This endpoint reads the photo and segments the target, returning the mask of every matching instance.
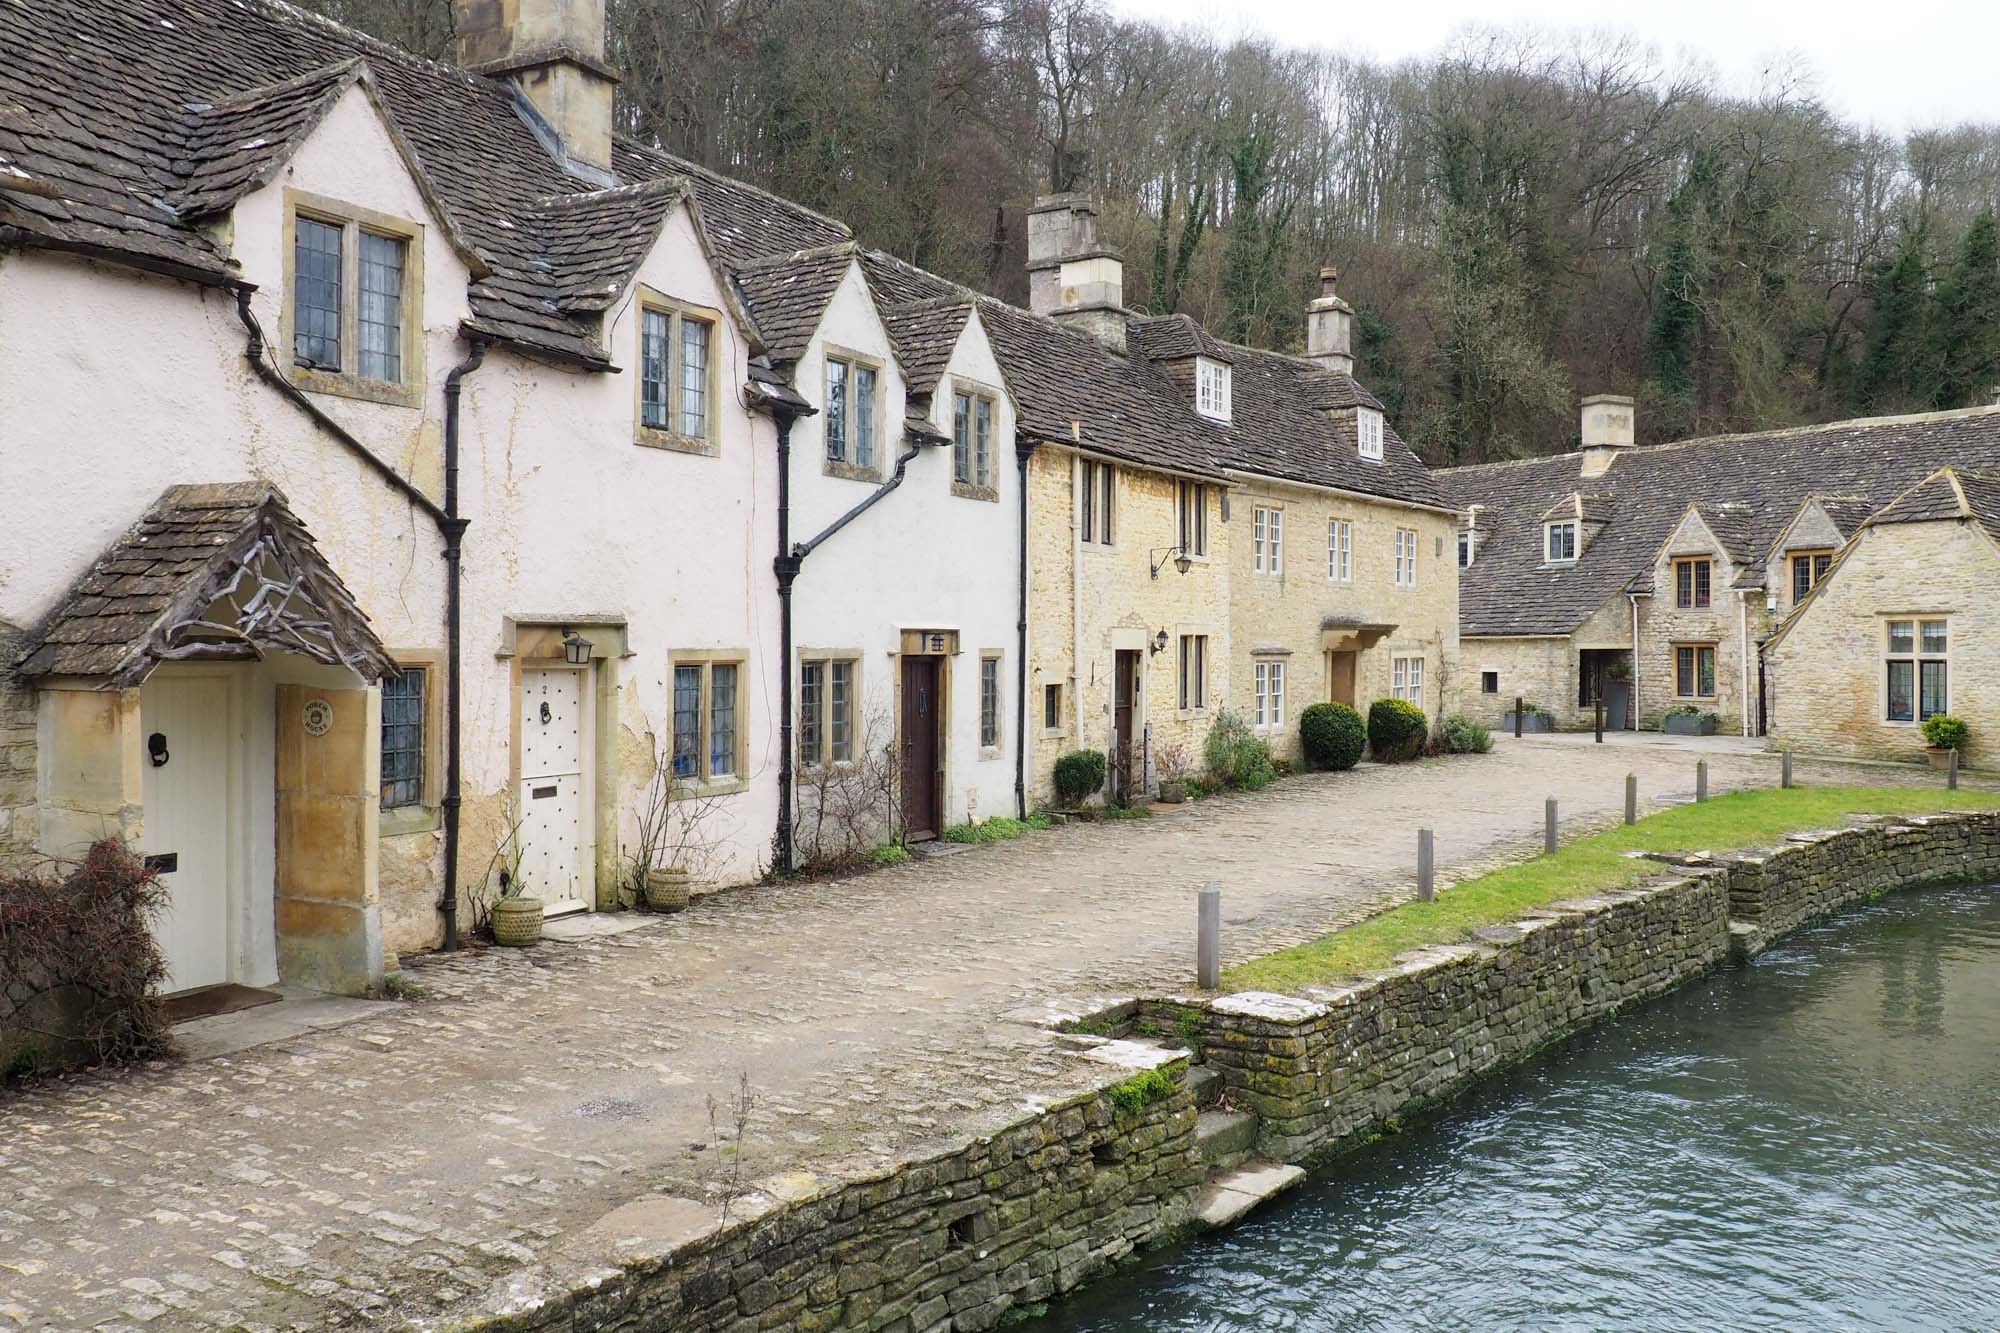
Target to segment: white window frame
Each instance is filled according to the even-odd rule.
[[[1392,656],[1392,697],[1405,700],[1421,709],[1424,707],[1425,657],[1421,655]]]
[[[1207,707],[1207,673],[1209,636],[1205,634],[1187,633],[1179,636],[1178,659],[1179,711],[1184,714],[1198,712]]]
[[[1080,538],[1086,545],[1114,545],[1116,467],[1108,462],[1086,458],[1080,460],[1078,501]]]
[[[1196,356],[1195,364],[1196,408],[1201,415],[1210,419],[1226,423],[1232,420],[1232,399],[1231,366],[1208,357]]]
[[[1385,424],[1383,414],[1378,410],[1364,406],[1356,408],[1357,447],[1360,458],[1366,461],[1379,462],[1384,459],[1384,442]]]
[[[1286,699],[1286,662],[1282,659],[1257,659],[1253,665],[1253,726],[1261,730],[1274,730],[1284,727]]]
[[[1353,575],[1353,525],[1351,520],[1340,518],[1330,518],[1328,522],[1328,580],[1336,582],[1351,583]]]
[[[1283,560],[1283,508],[1262,505],[1253,507],[1253,567],[1255,574],[1281,576]]]
[[[1879,677],[1882,683],[1882,719],[1886,725],[1917,727],[1930,716],[1950,712],[1951,683],[1950,654],[1951,631],[1949,616],[1909,614],[1884,617],[1880,641],[1882,645],[1882,665]],[[1911,675],[1911,716],[1903,718],[1893,716],[1890,708],[1889,671],[1896,664],[1908,664]],[[1944,675],[1942,707],[1926,713],[1923,700],[1924,667],[1935,665]],[[1926,648],[1925,627],[1942,626],[1943,649],[1939,651]],[[1894,647],[1894,632],[1897,625],[1909,626],[1911,634],[1909,649],[1903,650]]]
[[[1572,564],[1578,559],[1579,522],[1575,518],[1547,522],[1544,526],[1544,563],[1555,564]],[[1559,535],[1563,536],[1562,553],[1558,553],[1557,544]]]
[[[1397,587],[1416,588],[1418,578],[1418,532],[1414,529],[1398,527],[1395,531],[1395,555],[1394,582]]]
[[[1191,558],[1205,558],[1208,553],[1207,510],[1207,486],[1203,483],[1182,480],[1177,482],[1176,491],[1179,546],[1181,553]]]

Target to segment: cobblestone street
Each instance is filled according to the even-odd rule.
[[[628,1199],[653,1190],[698,1195],[721,1167],[709,1124],[711,1098],[725,1121],[741,1078],[755,1094],[742,1169],[752,1179],[800,1169],[834,1175],[990,1122],[1077,1076],[1037,1029],[1004,1020],[1006,1011],[1057,997],[1191,984],[1194,885],[1223,882],[1226,959],[1244,958],[1326,931],[1407,892],[1417,822],[1435,823],[1441,864],[1456,876],[1535,848],[1545,795],[1560,797],[1572,831],[1616,818],[1628,769],[1651,805],[1691,791],[1696,753],[1666,746],[1594,746],[1559,738],[1503,743],[1496,755],[1290,779],[1260,796],[1209,801],[1155,820],[1068,827],[840,882],[721,893],[658,925],[605,939],[405,960],[430,996],[337,1029],[226,1056],[51,1084],[0,1104],[0,1328],[317,1328],[419,1317],[467,1299]],[[1710,756],[1713,788],[1776,783],[1775,759],[1718,749]],[[1934,781],[1916,770],[1801,765],[1801,782]]]

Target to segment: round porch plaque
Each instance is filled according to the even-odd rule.
[[[303,727],[308,735],[316,737],[325,735],[332,726],[334,716],[332,704],[324,697],[315,697],[306,701],[303,708]]]

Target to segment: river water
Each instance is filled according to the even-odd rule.
[[[1729,968],[1597,1028],[1486,1084],[1436,1118],[1355,1153],[1236,1229],[1155,1255],[1054,1307],[1037,1331],[1432,1329],[2000,1329],[2000,887],[1896,894],[1793,937],[1748,967]]]

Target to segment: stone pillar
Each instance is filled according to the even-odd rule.
[[[276,758],[276,944],[282,983],[352,995],[380,984],[383,962],[378,878],[380,693],[283,683],[277,687]]]
[[[39,751],[37,829],[39,848],[46,855],[74,857],[105,836],[118,836],[137,847],[143,828],[143,740],[138,689],[113,690],[53,688],[40,691],[37,712],[37,747]]]

